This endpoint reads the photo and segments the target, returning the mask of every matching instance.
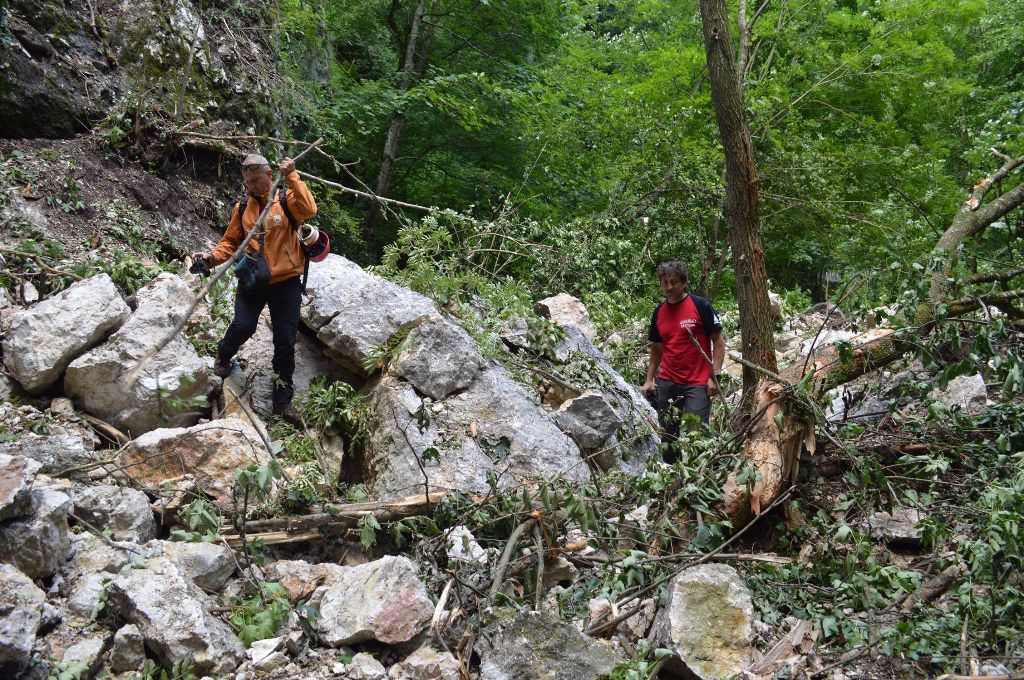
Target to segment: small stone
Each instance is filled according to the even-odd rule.
[[[0,561],[7,562],[17,567],[30,578],[47,578],[66,562],[70,549],[68,517],[72,501],[62,492],[47,489],[31,491],[31,515],[7,521],[0,532]]]
[[[382,664],[375,658],[369,654],[365,653],[359,653],[352,657],[350,663],[346,665],[336,664],[341,669],[335,672],[348,680],[382,680],[387,677],[388,673]]]
[[[231,549],[225,545],[203,542],[177,541],[152,541],[146,546],[154,556],[162,554],[180,564],[199,587],[209,592],[218,592],[234,572],[237,565]]]
[[[136,489],[101,484],[88,486],[79,485],[70,489],[70,495],[74,504],[76,516],[98,528],[108,531],[115,540],[122,540],[137,543],[143,543],[152,539],[156,534],[156,527],[149,500],[145,493]]]
[[[42,617],[41,607],[46,603],[46,595],[27,576],[11,565],[0,562],[0,668],[11,668],[18,670],[29,661],[37,630],[40,625]]]
[[[21,287],[21,298],[25,305],[32,305],[39,301],[40,295],[37,288],[30,282],[24,282]]]
[[[388,677],[394,680],[461,680],[461,667],[459,661],[449,652],[439,652],[430,647],[421,647],[401,662],[393,666],[388,673]]]
[[[144,638],[136,625],[129,624],[120,628],[114,636],[110,657],[111,670],[116,673],[136,671],[143,663],[145,658]]]
[[[886,512],[876,512],[868,518],[867,525],[873,538],[884,540],[891,544],[913,547],[921,544],[921,533],[918,525],[922,519],[919,511],[913,508],[895,508],[892,513]]]
[[[23,456],[12,456],[5,454],[0,454],[0,521],[23,516],[30,512],[31,504],[31,487],[37,473],[41,467],[40,463]]]
[[[450,559],[467,563],[488,564],[488,556],[485,550],[481,547],[467,527],[461,525],[451,528],[447,533],[448,555]]]
[[[250,646],[246,653],[256,670],[267,673],[275,671],[288,665],[288,658],[278,647],[283,647],[284,643],[283,638],[277,637],[254,641]]]
[[[91,637],[74,644],[66,649],[62,661],[63,663],[77,662],[85,664],[86,668],[91,669],[98,664],[100,657],[104,650],[105,644],[105,640],[101,637]]]
[[[52,400],[49,410],[54,417],[65,419],[72,418],[76,415],[73,403],[71,400],[65,397],[57,397]]]

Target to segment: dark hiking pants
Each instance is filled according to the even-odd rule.
[[[295,367],[294,348],[299,322],[299,313],[301,301],[301,282],[298,276],[265,287],[262,291],[245,295],[238,293],[235,300],[234,318],[218,346],[218,354],[221,361],[229,361],[246,341],[255,333],[261,312],[266,305],[269,309],[272,326],[274,348],[272,366],[275,375],[274,380],[273,398],[274,404],[290,403],[294,393],[292,382]]]
[[[709,423],[711,402],[705,385],[684,385],[658,378],[658,392],[657,409],[662,430],[662,442],[666,445],[663,452],[663,460],[670,464],[678,461],[679,455],[677,443],[683,414],[692,413],[698,416],[705,425]]]

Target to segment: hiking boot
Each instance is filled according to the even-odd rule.
[[[215,375],[225,380],[231,373],[234,367],[232,359],[223,359],[218,356],[215,361],[213,371]]]
[[[303,426],[301,414],[289,401],[282,403],[275,403],[273,406],[273,414],[281,418],[293,426],[298,428]]]

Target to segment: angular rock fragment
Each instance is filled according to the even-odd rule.
[[[167,480],[174,480],[186,475],[193,475],[197,485],[216,501],[226,506],[230,504],[234,473],[252,463],[264,464],[269,456],[257,432],[249,425],[234,418],[228,418],[186,428],[170,428],[153,430],[132,441],[124,450],[118,460],[118,464],[130,478],[147,486],[156,486]]]
[[[113,539],[143,544],[156,536],[156,526],[148,497],[144,492],[135,489],[103,484],[86,486],[82,485],[72,487],[69,492],[75,508],[76,516],[102,530],[109,531]]]
[[[119,629],[114,636],[110,653],[110,670],[116,673],[135,671],[145,662],[145,655],[144,638],[136,625],[128,624]]]
[[[750,593],[735,569],[727,565],[717,564],[704,564],[684,570],[670,583],[667,603],[657,621],[654,636],[659,645],[670,649],[676,655],[668,665],[677,672],[683,672],[682,665],[703,680],[724,680],[738,674],[751,662],[753,653],[752,636],[753,608]]]
[[[609,673],[621,660],[612,649],[552,616],[535,612],[519,612],[508,621],[497,624],[490,629],[481,657],[480,680],[548,680],[555,677],[561,680],[595,680]]]
[[[594,391],[586,391],[581,395],[562,404],[556,415],[556,423],[561,430],[575,440],[582,448],[590,450],[600,447],[614,434],[623,423],[623,419],[611,406],[602,394]]]
[[[151,541],[145,546],[151,556],[162,556],[177,562],[201,589],[211,592],[215,592],[221,589],[233,573],[237,565],[231,549],[225,545],[203,542]]]
[[[549,319],[556,324],[563,327],[574,326],[592,343],[597,340],[597,330],[590,318],[586,308],[580,300],[566,293],[561,294],[541,300],[534,305],[534,312],[538,315]]]
[[[50,577],[67,560],[70,549],[68,514],[71,508],[71,502],[68,496],[61,492],[47,489],[36,489],[31,492],[31,512],[23,517],[9,520],[0,525],[0,561],[14,565],[32,579]]]
[[[866,522],[872,538],[881,539],[891,544],[912,547],[920,546],[921,540],[921,531],[918,526],[922,518],[918,509],[902,507],[896,508],[891,512],[876,512],[869,517]]]
[[[229,626],[209,612],[214,602],[196,586],[183,567],[166,558],[151,558],[144,569],[126,569],[115,577],[108,590],[108,600],[117,615],[138,627],[148,647],[166,668],[186,659],[191,662],[197,674],[222,674],[232,672],[244,658],[244,648]]]
[[[11,518],[23,516],[29,512],[31,503],[31,488],[37,472],[41,469],[41,464],[23,456],[12,456],[5,454],[0,454],[0,522]]]
[[[443,399],[454,392],[466,388],[478,374],[483,365],[475,340],[463,329],[448,321],[439,319],[426,322],[413,329],[405,342],[405,348],[391,364],[391,372],[406,379],[420,392],[436,400]]]
[[[0,672],[6,677],[16,677],[17,671],[23,667],[29,660],[42,615],[42,608],[46,601],[45,593],[33,584],[32,580],[13,566],[0,562]]]
[[[8,455],[22,455],[41,464],[39,471],[52,475],[64,475],[65,471],[95,462],[97,457],[92,441],[75,428],[63,426],[51,426],[45,434],[37,434],[33,432],[21,432],[16,441],[0,445],[0,453]],[[87,473],[81,471],[68,475],[76,479],[87,479]]]
[[[3,339],[4,362],[13,376],[31,394],[42,393],[57,380],[73,359],[96,345],[125,321],[130,311],[108,275],[104,273],[76,283],[56,295],[13,315],[10,328]]]
[[[449,652],[440,652],[430,647],[421,647],[401,662],[392,666],[388,673],[389,680],[461,680],[462,676],[460,662]]]
[[[368,653],[360,653],[355,655],[349,663],[344,668],[344,678],[347,680],[383,680],[388,676],[388,672],[380,662]]]
[[[374,640],[387,644],[406,642],[422,631],[432,616],[434,608],[424,586],[417,575],[415,564],[405,557],[388,556],[375,561],[346,569],[337,583],[326,590],[320,605],[321,618],[318,625],[323,641],[333,646],[359,643]]]

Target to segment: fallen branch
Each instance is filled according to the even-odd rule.
[[[422,206],[379,196],[371,192],[365,192],[350,188],[338,183],[321,178],[302,171],[298,171],[300,176],[313,181],[326,185],[344,192],[377,201],[384,204],[392,205],[429,212],[435,212],[437,208]]]
[[[69,277],[79,282],[84,278],[74,273],[57,269],[44,263],[41,255],[0,246],[0,252],[33,260],[42,269],[56,275]]]

